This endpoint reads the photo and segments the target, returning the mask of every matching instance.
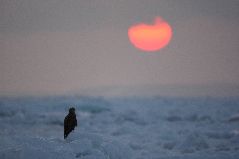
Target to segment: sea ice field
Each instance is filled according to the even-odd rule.
[[[223,97],[219,98],[207,97],[144,97],[117,97],[111,98],[78,96],[54,96],[49,97],[4,97],[0,98],[0,158],[3,159],[239,159],[239,98],[231,97]],[[66,140],[63,139],[63,121],[68,112],[68,107],[75,106],[78,123],[76,129],[70,134]]]

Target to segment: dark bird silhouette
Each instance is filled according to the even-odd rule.
[[[70,132],[74,130],[74,129],[77,125],[77,121],[75,111],[75,107],[74,109],[73,107],[69,109],[69,113],[68,114],[65,118],[64,121],[64,139],[66,139]]]

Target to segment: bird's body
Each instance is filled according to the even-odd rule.
[[[74,129],[77,125],[77,121],[76,117],[75,110],[74,108],[70,108],[69,110],[69,114],[65,117],[64,122],[64,139],[68,136],[70,132],[74,130]]]

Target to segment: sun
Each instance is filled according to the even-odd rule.
[[[160,17],[156,17],[154,23],[155,24],[146,24],[142,23],[135,25],[131,26],[128,30],[128,36],[131,43],[137,48],[144,51],[151,51],[149,52],[157,51],[163,48],[168,45],[172,37],[172,29],[170,25]]]

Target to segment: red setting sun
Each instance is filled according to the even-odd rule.
[[[155,20],[154,24],[151,25],[142,23],[135,25],[131,26],[128,30],[128,35],[131,43],[137,48],[144,51],[156,51],[161,49],[168,45],[172,37],[172,30],[170,25],[165,21],[159,17],[158,16]]]

